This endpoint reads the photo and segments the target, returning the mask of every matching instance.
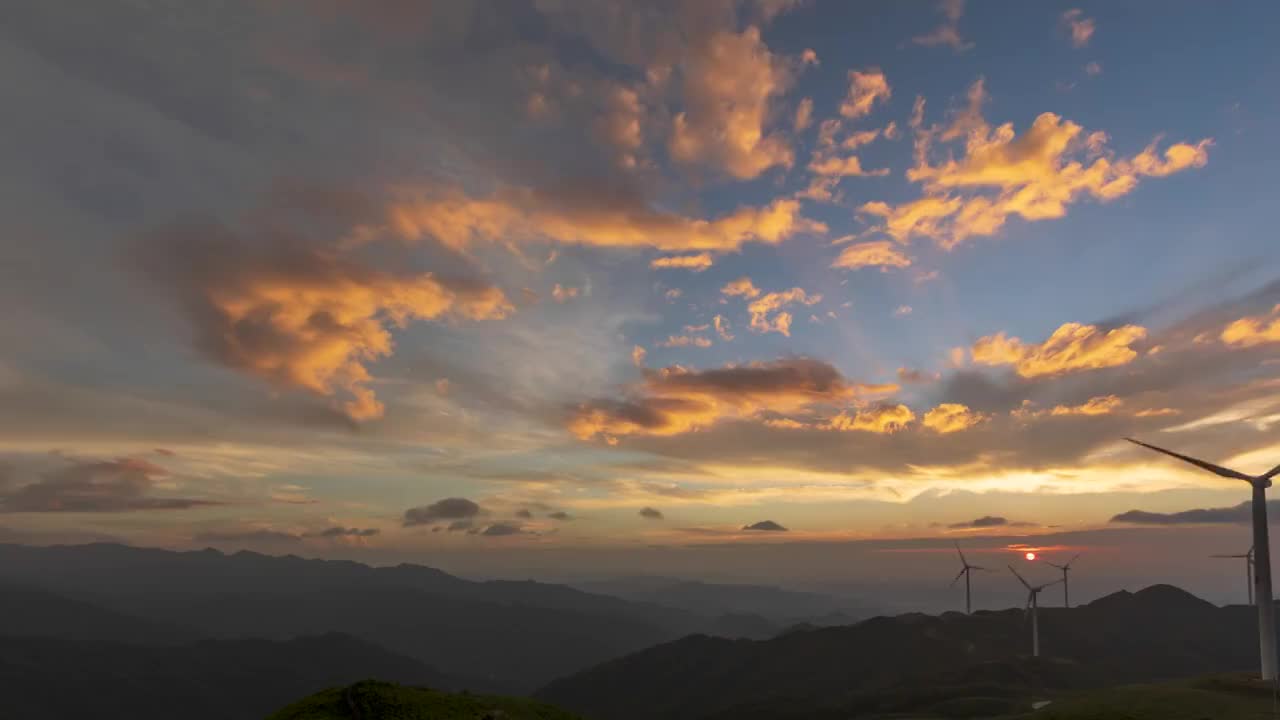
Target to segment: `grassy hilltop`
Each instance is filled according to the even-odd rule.
[[[378,681],[368,680],[345,687],[331,688],[294,703],[269,716],[269,720],[497,720],[581,720],[576,716],[548,705],[527,699],[445,692]]]

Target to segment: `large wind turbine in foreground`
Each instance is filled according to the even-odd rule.
[[[1244,559],[1244,571],[1245,587],[1249,588],[1249,604],[1253,605],[1253,548],[1249,548],[1249,552],[1236,555],[1210,555],[1211,558],[1230,558],[1234,560]]]
[[[1064,589],[1064,607],[1069,608],[1069,583],[1068,572],[1072,569],[1072,565],[1081,555],[1077,554],[1064,564],[1060,565],[1051,562],[1047,563],[1053,567],[1058,569],[1062,572]]]
[[[1039,657],[1038,613],[1038,594],[1046,588],[1064,581],[1058,580],[1036,586],[1031,585],[1009,564],[1010,570],[1029,591],[1026,609],[1031,613],[1033,657]]]
[[[1252,486],[1252,510],[1254,566],[1253,587],[1258,613],[1258,624],[1261,674],[1263,679],[1274,682],[1276,678],[1276,634],[1272,588],[1266,501],[1266,489],[1272,485],[1271,479],[1280,473],[1280,465],[1261,475],[1253,476],[1126,437],[1130,442],[1181,460],[1223,477],[1246,481]]]
[[[963,575],[965,580],[966,600],[966,614],[971,614],[971,598],[970,575],[973,570],[980,570],[985,571],[988,569],[983,567],[970,565],[963,553],[960,549],[958,543],[954,543],[958,554],[962,563],[962,568],[952,581],[952,587]]]

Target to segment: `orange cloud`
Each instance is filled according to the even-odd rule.
[[[690,346],[702,348],[711,347],[712,341],[708,338],[689,335],[671,335],[664,341],[658,342],[657,345],[661,347],[688,347]]]
[[[454,191],[398,202],[389,211],[389,227],[400,237],[410,242],[429,237],[459,251],[477,242],[547,241],[603,247],[647,247],[665,251],[734,251],[749,242],[777,244],[802,231],[826,232],[826,225],[802,218],[798,200],[781,198],[763,207],[743,207],[711,221],[660,211],[633,198],[614,198],[592,195],[600,190],[580,190],[581,196],[558,196],[521,189],[503,191],[485,199],[475,199]]]
[[[366,364],[393,352],[392,327],[402,327],[416,319],[432,320],[452,317],[471,320],[502,319],[514,309],[498,288],[443,282],[429,273],[403,276],[376,271],[317,254],[294,259],[292,266],[278,263],[247,264],[219,277],[205,277],[207,284],[190,290],[198,293],[207,345],[227,364],[282,386],[301,388],[323,396],[338,396],[341,408],[355,421],[380,417],[385,409],[368,385],[372,379]]]
[[[1113,414],[1123,403],[1122,399],[1114,395],[1093,397],[1081,405],[1073,406],[1056,405],[1049,414],[1056,416],[1071,415],[1093,416],[1100,415]]]
[[[884,168],[869,170],[863,170],[860,160],[857,156],[838,157],[834,156],[821,157],[816,153],[807,169],[816,175],[828,177],[869,176],[884,176],[889,174],[889,170]]]
[[[1146,328],[1130,325],[1104,332],[1096,326],[1076,323],[1066,323],[1058,328],[1045,342],[1038,344],[1026,344],[1018,338],[1009,338],[1003,332],[981,338],[971,347],[971,356],[974,362],[990,366],[1012,365],[1019,376],[1028,378],[1054,375],[1085,370],[1112,367],[1127,364],[1138,356],[1130,346],[1146,337]]]
[[[787,413],[817,405],[844,404],[896,391],[898,386],[851,383],[829,364],[806,358],[789,358],[771,362],[760,362],[699,371],[677,366],[645,372],[644,380],[627,400],[596,400],[575,407],[568,422],[568,430],[581,439],[601,438],[615,443],[618,437],[633,435],[675,435],[705,427],[723,419],[754,417],[763,412]],[[874,424],[868,416],[860,422]]]
[[[632,351],[631,356],[633,364],[637,367],[644,367],[644,364],[647,353],[646,349],[639,345],[634,345]]]
[[[597,122],[597,131],[606,144],[616,151],[617,164],[624,169],[634,169],[639,163],[639,156],[644,140],[641,122],[645,112],[637,90],[620,86],[612,86],[605,94],[605,109]]]
[[[945,248],[951,248],[969,237],[990,235],[1000,230],[1008,218],[1016,215],[1030,222],[1063,217],[1068,206],[1086,196],[1102,201],[1111,201],[1132,191],[1143,177],[1162,177],[1207,163],[1211,138],[1194,144],[1176,143],[1159,152],[1155,142],[1133,157],[1114,159],[1107,153],[1105,132],[1088,133],[1079,125],[1050,112],[1039,115],[1022,137],[1016,134],[1010,122],[992,129],[983,118],[980,110],[986,96],[981,79],[971,88],[969,108],[959,113],[946,130],[918,130],[916,164],[906,172],[908,179],[922,184],[925,196],[895,207],[879,202],[863,204],[860,211],[884,218],[880,229],[903,243],[915,235],[932,238]],[[951,155],[937,166],[929,163],[929,143],[935,134],[944,141],[964,138],[964,154],[958,158]]]
[[[719,337],[726,342],[734,340],[734,335],[731,334],[729,324],[720,314],[713,317],[713,324],[716,332]]]
[[[904,430],[915,418],[915,414],[907,406],[899,404],[894,405],[886,404],[851,413],[843,412],[833,417],[821,426],[824,429],[843,431],[857,431],[889,434]]]
[[[1220,339],[1229,346],[1245,348],[1270,343],[1280,342],[1280,305],[1276,305],[1269,314],[1241,318],[1229,324],[1220,334]]]
[[[775,166],[790,167],[793,161],[792,149],[782,134],[768,131],[766,127],[773,99],[787,90],[791,81],[783,62],[776,59],[763,42],[758,27],[749,27],[741,33],[720,30],[702,37],[690,50],[681,68],[685,110],[675,115],[668,150],[675,161],[686,164],[698,163],[717,168],[738,179],[750,179]]]
[[[891,89],[884,74],[879,69],[874,68],[864,71],[851,70],[848,74],[849,84],[848,94],[838,110],[843,117],[855,119],[869,115],[877,101],[884,102],[891,98]]]
[[[690,255],[659,257],[651,261],[650,267],[654,269],[687,269],[696,272],[701,272],[712,267],[714,261],[709,252]]]
[[[749,325],[752,330],[762,333],[775,332],[788,336],[793,317],[789,312],[782,312],[780,309],[796,302],[810,307],[822,300],[821,294],[808,294],[801,288],[792,288],[785,291],[768,293],[752,301],[747,307],[751,317]]]
[[[1063,13],[1062,19],[1069,29],[1072,45],[1077,48],[1085,47],[1089,42],[1095,30],[1095,21],[1091,18],[1084,17],[1081,9],[1071,9]]]
[[[554,286],[551,294],[556,303],[564,303],[570,300],[578,297],[580,293],[580,289],[576,287],[567,287],[557,283]]]
[[[794,120],[794,128],[796,132],[800,132],[808,128],[812,124],[813,102],[811,98],[805,98],[800,101],[797,107]]]
[[[873,241],[850,245],[844,248],[832,264],[832,268],[856,269],[866,267],[877,267],[884,269],[895,267],[909,267],[913,263],[908,256],[900,250],[898,245],[889,241]]]
[[[930,410],[924,415],[923,422],[924,426],[941,434],[946,434],[966,430],[988,420],[987,416],[972,410],[967,405],[952,403],[943,403]]]
[[[754,298],[760,295],[760,290],[756,288],[749,277],[744,276],[725,285],[721,290],[722,294],[729,296],[738,296],[746,298]]]

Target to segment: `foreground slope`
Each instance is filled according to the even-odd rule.
[[[291,704],[269,716],[267,720],[478,720],[482,718],[501,718],[505,720],[578,720],[575,716],[551,706],[531,700],[483,695],[458,694],[371,680],[359,682],[347,687],[331,688]]]
[[[1024,613],[1016,610],[935,616],[913,615],[875,618],[855,625],[790,633],[765,641],[731,640],[696,635],[632,654],[546,686],[536,696],[599,720],[637,720],[654,717],[692,720],[711,717],[755,718],[872,716],[880,712],[915,712],[942,702],[994,697],[1012,701],[1012,707],[1046,693],[1252,668],[1256,663],[1256,639],[1250,607],[1218,608],[1174,587],[1154,586],[1137,593],[1120,592],[1079,608],[1041,608],[1041,638],[1047,657],[1032,662],[1027,655],[1029,630]]]
[[[1020,720],[1205,720],[1257,720],[1274,717],[1272,688],[1250,675],[1213,676],[1177,682],[1123,686],[1088,692],[1058,700]]]

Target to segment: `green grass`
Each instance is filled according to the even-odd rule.
[[[328,689],[292,704],[271,715],[267,720],[407,720],[580,720],[575,716],[551,706],[526,699],[444,692],[369,680],[344,688]]]
[[[1086,692],[1076,696],[1059,699],[1041,710],[1021,716],[1021,720],[1262,720],[1280,716],[1273,715],[1272,690],[1263,683],[1243,676],[1225,675],[1178,682],[1125,686]]]

